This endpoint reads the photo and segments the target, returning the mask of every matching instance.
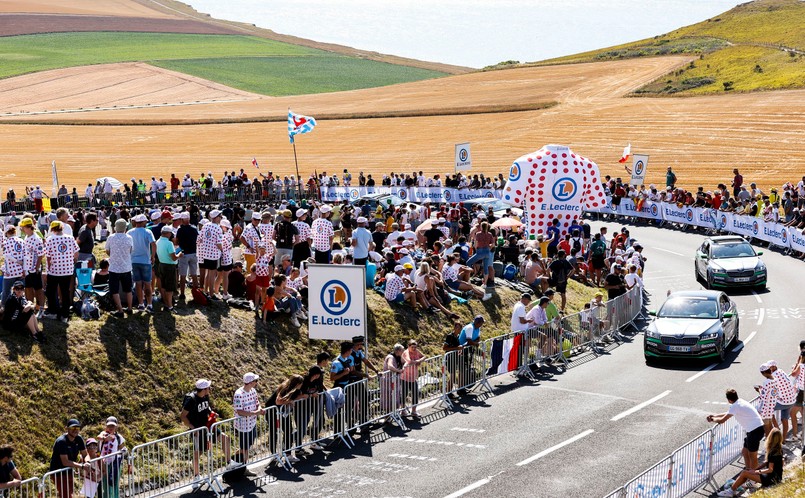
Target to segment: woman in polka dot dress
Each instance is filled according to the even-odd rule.
[[[231,223],[227,219],[223,219],[220,225],[223,231],[222,240],[222,246],[220,264],[217,279],[215,283],[215,290],[221,289],[221,295],[222,299],[226,300],[232,297],[228,292],[229,280],[229,275],[233,267],[232,246],[234,239],[234,235],[232,231]]]

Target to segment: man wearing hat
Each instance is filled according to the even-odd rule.
[[[133,245],[131,253],[132,277],[135,287],[139,311],[153,312],[152,301],[152,266],[156,256],[156,241],[151,231],[146,228],[147,218],[144,214],[138,214],[132,218],[133,228],[127,233],[132,239]]]
[[[131,236],[126,233],[127,223],[125,219],[120,218],[115,221],[113,234],[108,237],[105,244],[105,250],[109,258],[109,291],[117,310],[113,316],[121,319],[124,315],[124,311],[131,313],[132,299],[132,260],[133,240]],[[125,302],[125,311],[122,303]]]
[[[177,289],[177,270],[178,260],[181,255],[181,248],[178,253],[173,241],[174,237],[174,229],[169,225],[164,225],[161,230],[161,236],[157,243],[156,253],[159,262],[158,269],[158,276],[160,284],[160,290],[164,310],[170,313],[174,313],[173,295]]]
[[[459,346],[462,346],[462,353],[461,360],[463,363],[461,370],[463,374],[460,384],[466,386],[477,380],[478,376],[482,374],[473,368],[473,363],[475,351],[481,340],[481,328],[485,321],[483,315],[476,315],[472,322],[463,327],[458,337]],[[466,389],[461,389],[457,392],[461,395],[466,395]]]
[[[191,287],[200,287],[197,251],[198,233],[197,228],[190,224],[190,213],[187,211],[181,213],[177,216],[181,222],[177,230],[174,238],[181,250],[181,254],[178,261],[179,283],[178,289],[179,293],[178,300],[185,301],[185,289],[188,277],[191,282]]]
[[[45,242],[45,255],[47,259],[48,277],[46,290],[48,305],[48,310],[44,317],[52,319],[59,319],[64,323],[68,322],[72,300],[70,290],[75,268],[75,262],[78,251],[78,246],[75,240],[70,236],[65,235],[63,231],[63,224],[59,221],[54,221],[51,225],[51,234]],[[59,295],[63,297],[60,301]]]
[[[258,228],[261,221],[261,215],[258,213],[253,213],[249,221],[246,225],[240,237],[241,246],[242,248],[247,270],[250,269],[256,258],[257,249],[261,239],[261,234]]]
[[[44,334],[39,329],[34,304],[28,301],[25,296],[25,289],[24,284],[20,279],[13,282],[10,294],[3,303],[3,311],[2,324],[5,329],[12,332],[17,332],[24,329],[31,333],[34,340],[40,343],[44,343]]]
[[[626,285],[623,279],[622,272],[623,267],[619,264],[614,264],[612,267],[612,272],[607,275],[604,280],[604,287],[608,293],[608,301],[626,293]]]
[[[282,220],[276,224],[275,228],[276,242],[276,250],[274,262],[275,267],[280,266],[284,256],[292,257],[295,237],[298,235],[298,230],[291,221],[293,214],[290,209],[286,209],[281,212]]]
[[[261,407],[258,394],[255,388],[260,378],[258,374],[250,372],[243,375],[243,385],[235,391],[233,401],[233,408],[238,418],[235,419],[234,426],[239,443],[239,448],[233,459],[244,465],[248,462],[249,451],[257,436],[257,417],[264,414],[265,410]],[[245,473],[248,476],[255,476],[256,474],[247,469]]]
[[[20,229],[25,236],[23,243],[23,251],[24,255],[23,268],[26,300],[33,302],[36,298],[36,303],[40,310],[36,317],[41,319],[45,304],[45,297],[42,276],[42,263],[44,255],[44,244],[42,238],[35,233],[33,220],[29,218],[24,218],[20,223]]]
[[[368,219],[360,215],[357,219],[358,228],[353,233],[351,243],[353,250],[353,254],[354,264],[358,266],[365,266],[368,260],[369,254],[369,245],[373,242],[372,235],[366,227]]]
[[[311,241],[311,234],[310,225],[308,221],[308,212],[306,208],[299,208],[296,212],[296,219],[293,223],[297,230],[297,234],[294,238],[294,243],[292,255],[293,266],[299,268],[302,262],[307,260],[311,255],[310,243]]]
[[[82,463],[87,455],[85,441],[80,435],[81,424],[76,418],[67,420],[65,433],[58,437],[54,444],[49,468],[50,472],[68,468],[72,468],[80,471],[90,465],[86,463]],[[61,472],[50,476],[60,498],[70,498],[73,494],[73,478],[74,472]]]
[[[384,295],[387,301],[394,303],[408,302],[415,311],[417,308],[417,299],[414,285],[407,285],[403,279],[404,268],[401,264],[394,267],[394,272],[386,277],[386,285]]]
[[[319,207],[321,213],[321,217],[313,221],[311,228],[312,242],[312,246],[316,263],[326,264],[330,263],[332,244],[334,233],[333,225],[330,220],[332,213],[332,207],[326,204]]]
[[[197,247],[201,277],[203,284],[203,289],[212,300],[219,300],[215,295],[218,289],[215,288],[219,264],[222,255],[223,245],[223,231],[220,225],[222,218],[222,212],[216,209],[209,212],[210,223],[205,224],[201,229],[199,239],[200,242]]]

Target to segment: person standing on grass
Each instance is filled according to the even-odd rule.
[[[568,279],[574,274],[574,267],[566,260],[566,252],[561,249],[556,252],[556,258],[547,266],[550,274],[548,283],[552,287],[560,294],[561,300],[561,312],[564,313],[566,305],[566,292]]]
[[[127,223],[125,219],[117,219],[114,228],[115,233],[108,237],[105,244],[105,250],[109,258],[109,291],[117,310],[112,315],[121,319],[124,315],[124,311],[130,314],[132,305],[132,262],[133,240],[131,236],[126,233]],[[125,310],[122,306],[125,301]],[[121,290],[123,295],[121,300]]]
[[[152,301],[152,266],[156,256],[156,241],[151,231],[146,228],[147,218],[143,213],[132,218],[133,227],[128,233],[133,242],[131,257],[132,267],[132,276],[136,291],[139,311],[153,312]]]
[[[780,411],[781,415],[783,439],[788,439],[788,427],[791,408],[795,405],[797,394],[796,386],[790,382],[789,378],[783,371],[778,369],[776,361],[773,360],[768,362],[773,380],[776,394],[776,398],[775,411]]]
[[[234,426],[239,443],[239,448],[235,455],[235,460],[243,465],[247,464],[250,449],[257,437],[257,416],[265,414],[265,410],[261,408],[258,394],[255,388],[260,378],[257,374],[250,372],[243,375],[243,385],[234,392],[233,407],[238,418],[235,419]],[[247,469],[244,475],[251,476],[257,476],[254,472]]]
[[[222,244],[222,252],[218,274],[215,284],[216,290],[221,288],[221,295],[222,299],[227,300],[232,297],[229,293],[229,275],[232,270],[233,266],[232,246],[234,239],[231,222],[225,218],[220,222],[223,231]]]
[[[178,260],[181,255],[181,251],[177,254],[173,241],[174,235],[173,228],[169,225],[164,225],[161,230],[161,236],[157,243],[157,257],[159,261],[159,281],[161,286],[160,290],[164,312],[174,313],[173,295],[177,289],[177,270]]]
[[[60,320],[64,323],[68,323],[72,299],[70,297],[70,288],[74,273],[76,259],[78,251],[78,245],[73,237],[64,234],[62,222],[54,221],[51,225],[51,234],[45,242],[45,253],[47,260],[48,275],[47,282],[47,291],[48,311],[43,317]]]
[[[181,250],[181,255],[178,263],[179,277],[179,301],[185,301],[185,289],[188,277],[191,282],[191,288],[199,287],[199,269],[197,253],[198,231],[194,226],[190,224],[190,212],[184,212],[179,215],[181,223],[176,232],[176,240]]]
[[[707,421],[722,424],[734,416],[736,420],[746,433],[743,444],[742,456],[744,461],[745,469],[752,470],[758,468],[758,459],[757,454],[760,443],[764,436],[764,423],[760,415],[751,403],[739,398],[737,392],[733,389],[726,390],[726,398],[730,406],[727,412],[719,414],[712,414],[707,416]]]
[[[106,421],[104,429],[96,438],[100,445],[100,456],[114,455],[105,459],[106,471],[102,474],[106,477],[101,481],[101,495],[105,498],[119,498],[120,494],[120,485],[121,469],[124,459],[124,455],[120,452],[125,451],[125,438],[118,433],[118,421],[116,417],[110,416]],[[131,464],[129,463],[128,471],[130,475],[132,471]]]
[[[200,265],[203,274],[203,289],[212,300],[220,300],[216,296],[215,282],[217,278],[218,270],[222,252],[223,244],[223,232],[220,225],[222,218],[222,212],[218,209],[210,211],[209,216],[210,222],[205,224],[200,230],[198,249]]]
[[[333,237],[334,233],[333,225],[330,219],[332,212],[332,207],[325,204],[320,207],[321,217],[313,221],[311,228],[312,242],[312,247],[314,251],[315,262],[325,264],[330,263]]]
[[[18,236],[16,227],[12,225],[8,225],[5,229],[2,240],[3,266],[3,281],[2,292],[0,292],[0,302],[4,302],[8,297],[12,295],[11,289],[15,282],[24,278],[24,264],[25,254],[23,240]]]
[[[49,471],[53,472],[71,468],[80,471],[90,466],[85,463],[79,463],[79,458],[83,462],[87,455],[86,445],[80,433],[81,425],[77,419],[69,419],[66,425],[66,432],[56,439],[53,448],[50,462]],[[73,480],[74,472],[69,470],[50,475],[56,489],[59,498],[72,498],[74,490]]]
[[[45,296],[42,275],[42,262],[45,254],[43,239],[35,231],[33,224],[33,220],[27,218],[20,221],[20,228],[25,236],[23,243],[24,257],[23,268],[25,276],[24,280],[26,299],[32,303],[35,298],[39,312],[36,317],[41,319],[45,304]]]
[[[246,265],[244,266],[249,269],[255,261],[257,252],[257,248],[262,238],[258,229],[261,220],[260,213],[254,212],[251,217],[240,236],[240,240]]]

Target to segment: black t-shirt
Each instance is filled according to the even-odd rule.
[[[428,250],[429,249],[433,249],[433,244],[439,240],[440,238],[444,236],[443,232],[434,226],[423,233],[426,240]]]
[[[298,229],[290,222],[283,220],[275,226],[276,240],[276,244],[277,248],[292,249],[293,245],[294,235],[298,235]]]
[[[65,468],[61,460],[61,455],[67,455],[68,460],[72,462],[76,462],[81,451],[86,449],[85,443],[82,437],[78,436],[72,441],[70,441],[67,434],[63,434],[55,441],[52,454],[49,471],[53,471]]]
[[[510,263],[515,265],[519,265],[519,257],[520,253],[519,248],[515,243],[514,245],[504,246],[502,250],[503,257],[504,263]]]
[[[573,266],[565,259],[557,259],[550,263],[548,267],[551,273],[552,280],[559,283],[564,282],[568,279],[568,275],[573,271]]]
[[[81,227],[78,233],[78,237],[77,241],[79,248],[79,253],[90,254],[93,252],[94,244],[94,237],[91,231],[85,225]]]
[[[232,271],[229,275],[229,285],[228,289],[230,294],[235,297],[245,297],[246,293],[246,287],[245,278],[244,274],[239,271]]]
[[[372,238],[375,245],[375,250],[380,252],[384,246],[384,242],[387,236],[387,233],[379,231],[372,232]]]
[[[446,334],[444,341],[444,346],[451,347],[449,348],[454,348],[460,346],[460,343],[458,337],[452,333],[448,333],[450,334]]]
[[[190,225],[181,225],[177,231],[176,238],[179,246],[184,254],[195,254],[197,250],[197,246],[198,230],[194,227]]]
[[[621,287],[611,288],[607,290],[608,294],[608,299],[612,299],[626,293],[626,291],[623,279],[618,275],[611,273],[605,277],[605,283],[608,285],[617,285]]]
[[[16,468],[14,462],[10,460],[5,464],[0,465],[0,483],[6,483],[12,480],[11,475],[12,471]]]
[[[774,469],[772,473],[766,475],[762,475],[762,484],[764,488],[781,482],[783,478],[783,456],[781,452],[775,455],[771,455],[767,457],[767,462],[773,465]]]
[[[199,397],[195,392],[193,395],[188,397],[182,407],[183,411],[188,411],[187,417],[194,428],[205,427],[212,409],[209,400],[209,396]]]

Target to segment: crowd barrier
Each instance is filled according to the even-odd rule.
[[[697,489],[709,484],[715,492],[718,488],[715,478],[716,474],[729,465],[741,456],[745,432],[733,416],[722,424],[713,426],[682,446],[656,464],[622,486],[608,494],[605,498],[680,498]],[[751,402],[757,407],[760,398],[756,398]]]
[[[4,496],[24,498],[64,498],[69,495],[76,498],[113,497],[150,498],[178,491],[183,488],[205,486],[219,496],[222,492],[221,477],[236,466],[264,463],[274,460],[288,470],[293,469],[291,453],[314,444],[326,445],[337,441],[352,447],[350,432],[382,422],[394,422],[405,431],[404,412],[423,405],[451,406],[450,396],[460,391],[482,391],[494,395],[491,379],[507,374],[534,378],[533,371],[550,358],[561,368],[571,354],[588,348],[597,354],[599,342],[608,338],[618,339],[618,331],[631,325],[642,311],[642,290],[636,287],[623,295],[587,310],[560,318],[542,326],[485,339],[475,346],[434,356],[404,367],[402,373],[387,371],[345,386],[343,404],[339,406],[325,402],[325,394],[296,400],[287,405],[269,407],[262,416],[238,417],[218,421],[213,424],[135,446],[129,454],[119,453],[94,459],[87,468],[97,464],[96,471],[65,469],[26,480],[21,487],[8,490]],[[720,463],[720,455],[714,454],[714,461]],[[101,483],[92,491],[92,483]]]
[[[680,207],[676,204],[662,202],[642,201],[639,209],[631,199],[621,199],[619,205],[612,204],[612,199],[608,197],[606,205],[591,209],[587,207],[586,212],[639,218],[663,223],[668,222],[686,226],[701,227],[714,232],[724,232],[764,241],[785,251],[791,250],[805,253],[805,235],[800,231],[781,223],[767,222],[761,218],[721,211],[710,208],[687,206]]]
[[[420,204],[425,202],[438,203],[445,203],[460,202],[480,198],[500,198],[502,190],[498,189],[462,189],[438,187],[423,187],[381,186],[379,187],[320,187],[320,198],[326,202],[355,201],[367,195],[378,194],[392,195],[401,200]]]

